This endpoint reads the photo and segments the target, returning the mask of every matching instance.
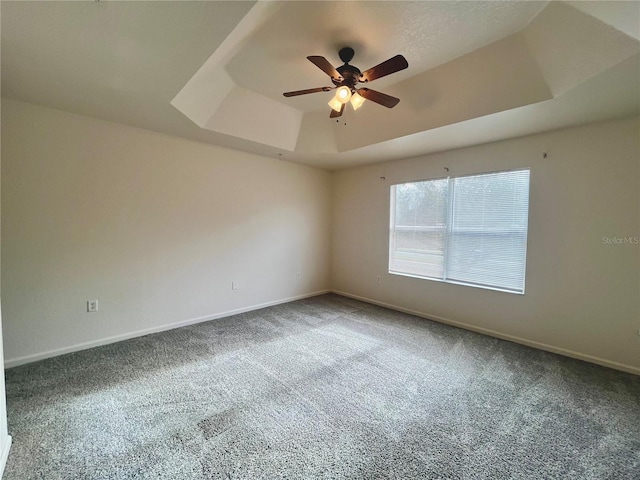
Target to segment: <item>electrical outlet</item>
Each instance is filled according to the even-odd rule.
[[[238,289],[238,285],[237,282],[232,282],[231,284],[231,288],[232,290],[236,290]]]
[[[97,299],[95,300],[88,300],[87,303],[87,312],[91,313],[99,311],[98,310],[98,301]]]
[[[301,273],[299,272],[296,273],[296,278],[299,279],[301,278]]]
[[[383,283],[382,282],[381,276],[377,276],[377,283],[379,284]]]

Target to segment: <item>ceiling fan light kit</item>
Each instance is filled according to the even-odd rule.
[[[337,88],[335,96],[327,103],[333,110],[338,112],[342,109],[342,105],[347,103],[352,97],[352,94],[350,88],[345,86],[340,86],[342,87]]]
[[[319,92],[325,92],[336,88],[335,96],[328,103],[331,108],[330,118],[342,116],[346,103],[350,101],[354,110],[360,108],[366,99],[389,108],[395,107],[399,102],[398,98],[367,88],[356,88],[357,83],[366,83],[407,68],[409,64],[402,55],[398,55],[363,72],[348,63],[354,57],[354,50],[348,46],[339,50],[339,55],[344,64],[335,69],[323,56],[308,56],[307,58],[330,77],[334,87],[321,87],[283,93],[285,97],[295,96]]]

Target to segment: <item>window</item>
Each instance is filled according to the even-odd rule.
[[[389,271],[393,273],[524,294],[529,192],[529,169],[399,184],[391,186],[391,209]]]

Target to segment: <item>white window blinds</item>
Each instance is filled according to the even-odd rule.
[[[391,192],[391,215],[389,272],[523,293],[525,276],[529,186],[529,169],[454,178],[433,180],[393,185]]]

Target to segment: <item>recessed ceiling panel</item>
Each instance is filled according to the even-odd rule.
[[[342,64],[338,56],[338,50],[346,45],[355,49],[355,55],[351,63],[363,71],[397,54],[405,55],[409,63],[410,69],[376,81],[376,88],[381,89],[434,67],[518,31],[528,24],[544,7],[546,2],[481,1],[477,2],[429,1],[405,1],[339,2],[324,1],[320,2],[287,2],[252,35],[247,43],[229,62],[226,69],[237,84],[304,111],[324,110],[331,97],[330,93],[283,99],[282,92],[332,85],[328,76],[305,58],[310,55],[322,55],[335,66]]]

